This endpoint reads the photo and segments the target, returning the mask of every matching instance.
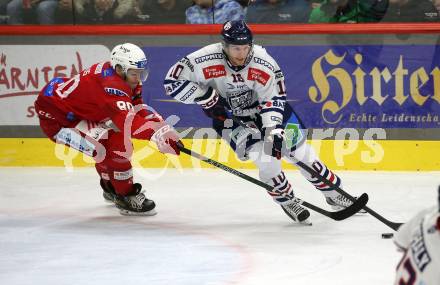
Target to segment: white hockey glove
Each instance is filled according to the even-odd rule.
[[[183,145],[178,135],[173,128],[169,125],[164,123],[163,126],[156,130],[151,138],[151,141],[155,142],[160,152],[164,153],[168,153],[178,155],[180,155],[180,149]]]

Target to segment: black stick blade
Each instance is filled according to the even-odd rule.
[[[343,220],[355,214],[363,208],[367,203],[369,199],[368,195],[364,192],[360,197],[356,199],[356,200],[353,204],[346,208],[340,211],[331,213],[332,219],[336,220],[338,221]]]
[[[403,223],[389,222],[387,225],[396,231],[400,228],[401,225],[403,225]]]

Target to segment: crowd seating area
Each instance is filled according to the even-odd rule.
[[[202,24],[223,23],[228,20],[244,19],[249,23],[270,23],[274,24],[291,23],[362,23],[385,22],[435,22],[440,20],[440,0],[196,0],[192,1],[186,0],[0,0],[0,24],[7,25],[18,25],[31,24],[48,25],[61,24],[65,25],[98,24]]]

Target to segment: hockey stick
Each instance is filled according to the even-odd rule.
[[[334,185],[331,181],[322,176],[316,171],[301,161],[296,159],[290,155],[288,159],[293,159],[296,164],[307,172],[321,181],[331,187],[337,192],[343,195],[351,201],[356,203],[356,198],[355,198],[345,191],[338,186]],[[403,224],[390,221],[385,218],[367,206],[365,205],[363,209],[377,219],[389,227],[396,231]],[[232,120],[241,126],[247,129],[250,129],[255,132],[259,131],[249,126],[236,117],[232,117]]]
[[[317,172],[302,162],[298,160],[295,160],[295,163],[299,166],[325,183],[331,187],[337,192],[343,195],[351,201],[355,203],[356,199],[351,195],[338,186],[335,185],[327,179],[318,174]],[[398,228],[403,224],[390,221],[367,206],[366,205],[362,208],[371,215],[389,227],[397,232]],[[289,158],[293,159],[292,157]]]
[[[340,211],[336,212],[330,212],[318,207],[295,196],[295,201],[300,204],[325,216],[337,221],[343,220],[353,215],[365,206],[368,201],[368,195],[364,193],[350,206]],[[273,190],[273,187],[263,182],[225,165],[188,149],[183,146],[184,145],[179,145],[180,151],[184,153],[214,166],[239,177],[244,179],[261,187],[269,191]]]

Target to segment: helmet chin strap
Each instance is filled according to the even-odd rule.
[[[233,65],[228,56],[227,55],[227,54],[224,50],[223,53],[224,53],[227,64],[230,68],[236,72],[238,72],[244,68],[245,68],[245,65],[241,65],[237,66],[238,65]]]
[[[117,65],[115,69],[116,73],[121,77],[122,77],[122,79],[126,80],[126,73],[120,65]]]
[[[132,87],[131,84],[128,83],[127,80],[127,75],[126,71],[123,70],[121,66],[120,69],[119,67],[120,72],[116,71],[117,75],[118,74],[129,86],[130,84],[130,88],[134,88],[136,87]],[[136,85],[136,86],[141,83],[142,82],[138,82]]]

